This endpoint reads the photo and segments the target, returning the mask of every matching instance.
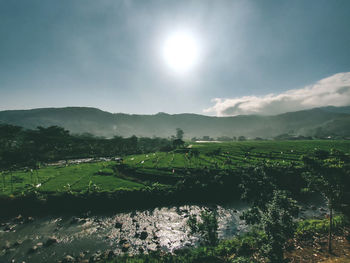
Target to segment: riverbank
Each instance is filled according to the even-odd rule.
[[[226,241],[246,232],[249,228],[240,217],[248,205],[242,202],[233,202],[222,205],[188,205],[161,207],[151,209],[137,210],[133,209],[128,211],[115,213],[111,212],[100,214],[90,212],[84,213],[68,213],[56,215],[42,215],[33,216],[21,215],[0,221],[0,249],[0,262],[10,262],[14,259],[18,262],[24,261],[28,263],[47,262],[54,257],[53,263],[63,260],[68,256],[74,258],[74,262],[96,261],[108,259],[108,255],[113,258],[124,255],[137,255],[145,253],[151,255],[157,251],[164,254],[170,253],[177,254],[192,251],[198,244],[199,240],[197,236],[190,235],[187,221],[190,215],[199,215],[202,210],[209,208],[216,208],[218,213],[218,220],[219,226],[218,233],[224,247],[228,247],[231,241]],[[305,218],[323,218],[326,212],[323,204],[305,204],[300,217]],[[142,258],[147,256],[134,256]]]
[[[102,259],[103,262],[133,263],[149,262],[158,263],[192,263],[196,262],[211,263],[253,263],[266,262],[258,249],[263,245],[264,239],[264,233],[256,230],[252,230],[233,238],[225,240],[221,240],[217,246],[211,247],[201,246],[196,248],[179,250],[174,254],[166,253],[159,251],[145,255],[137,255],[132,257],[124,255],[112,260],[106,259]],[[336,216],[334,222],[334,231],[332,245],[332,253],[328,253],[327,234],[329,226],[327,219],[311,220],[300,220],[294,238],[290,239],[285,249],[285,257],[286,262],[298,262],[302,263],[317,262],[322,262],[333,263],[337,262],[344,263],[349,262],[350,254],[350,226],[348,220],[341,216]]]
[[[47,262],[55,252],[55,263],[68,255],[77,258],[83,253],[85,259],[93,258],[100,254],[110,254],[114,255],[148,253],[158,250],[166,252],[171,252],[181,248],[195,246],[199,239],[190,235],[186,222],[190,215],[197,215],[204,209],[211,206],[184,205],[180,206],[161,207],[143,210],[130,210],[125,212],[97,214],[90,212],[40,216],[29,216],[19,215],[0,222],[0,241],[1,245],[0,262],[10,262],[13,258],[17,261],[35,262]],[[219,214],[219,238],[230,238],[243,230],[247,227],[239,217],[247,205],[241,202],[216,207]]]
[[[230,171],[197,169],[190,175],[188,170],[183,169],[180,176],[168,176],[167,182],[164,182],[156,176],[152,176],[146,173],[141,173],[123,165],[119,165],[114,162],[101,162],[57,167],[44,167],[35,172],[17,171],[11,175],[7,175],[12,185],[8,182],[0,197],[0,205],[3,209],[2,217],[20,214],[28,215],[43,214],[56,214],[68,212],[98,212],[121,211],[127,209],[149,208],[158,206],[175,205],[190,203],[220,203],[239,199],[241,192],[239,187],[241,174]]]
[[[140,189],[122,189],[112,192],[74,193],[63,193],[46,195],[35,193],[14,197],[4,197],[0,198],[0,207],[2,207],[1,217],[7,217],[20,214],[27,215],[54,214],[73,212],[81,213],[89,211],[101,213],[134,209],[142,209],[160,206],[177,205],[188,203],[196,203],[200,204],[211,203],[222,203],[231,200],[239,200],[240,192],[237,186],[236,188],[199,187],[195,188],[179,189],[175,187],[154,185]]]

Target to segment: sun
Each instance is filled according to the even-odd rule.
[[[163,58],[168,66],[174,71],[178,73],[185,73],[193,69],[198,63],[200,50],[198,42],[193,34],[185,31],[181,31],[169,35],[165,40],[163,46],[162,54]]]

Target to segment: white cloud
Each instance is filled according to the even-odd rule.
[[[203,111],[207,113],[214,113],[218,116],[229,116],[254,114],[271,115],[317,107],[328,106],[345,106],[350,105],[350,72],[339,73],[323,79],[312,85],[299,89],[290,90],[280,94],[270,94],[263,96],[246,96],[238,98],[214,98],[215,105]]]

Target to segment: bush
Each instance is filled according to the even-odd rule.
[[[327,234],[329,230],[329,219],[307,219],[309,220],[304,220],[299,222],[295,234],[297,238],[306,238],[311,237],[315,234],[317,233],[322,234]],[[333,219],[333,228],[335,231],[339,229],[347,224],[347,221],[344,216],[335,216]]]
[[[218,227],[217,214],[216,210],[213,211],[205,210],[203,212],[202,210],[200,217],[200,221],[198,221],[196,216],[190,216],[187,223],[191,230],[192,235],[193,234],[198,234],[202,237],[202,242],[207,245],[214,246],[217,244],[218,240],[218,232],[217,234]]]

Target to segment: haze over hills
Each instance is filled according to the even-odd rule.
[[[350,106],[344,107],[335,107],[329,106],[327,107],[317,108],[271,116],[247,115],[228,117],[214,117],[195,114],[173,114],[160,113],[153,115],[141,115],[118,113],[115,114],[94,108],[82,107],[50,108],[44,108],[28,110],[14,110],[0,111],[0,123],[4,123],[16,125],[28,128],[35,128],[38,126],[46,127],[56,125],[63,127],[73,133],[89,133],[99,136],[112,137],[116,135],[126,137],[134,135],[141,137],[150,137],[154,136],[163,137],[168,137],[175,134],[176,127],[184,130],[186,138],[209,136],[214,138],[222,136],[244,136],[252,138],[258,137],[269,138],[286,133],[296,135],[312,136],[317,134],[323,136],[335,135],[342,136],[350,136]]]

